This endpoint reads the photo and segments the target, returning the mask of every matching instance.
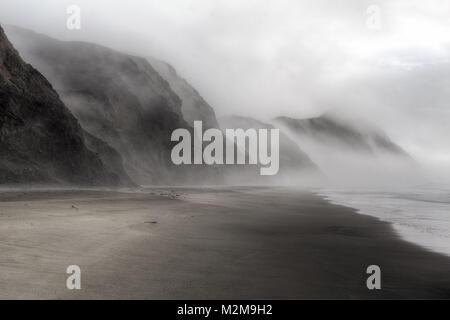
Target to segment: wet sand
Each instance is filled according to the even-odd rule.
[[[350,299],[365,298],[450,298],[450,259],[401,240],[388,223],[357,213],[353,209],[330,204],[322,198],[307,191],[289,188],[228,187],[224,188],[176,188],[133,190],[0,190],[0,299],[264,299],[337,298]],[[367,290],[366,285],[366,267],[373,264],[381,266],[382,290]],[[66,290],[66,267],[73,264],[81,266],[81,290]]]

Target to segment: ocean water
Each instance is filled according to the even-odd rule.
[[[426,186],[390,189],[383,188],[383,190],[369,189],[360,189],[356,190],[342,189],[320,189],[319,194],[324,196],[333,203],[348,206],[359,210],[360,213],[370,215],[391,223],[398,234],[404,239],[421,246],[429,250],[441,253],[450,256],[450,186]]]

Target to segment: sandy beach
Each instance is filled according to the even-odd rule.
[[[372,217],[363,215],[350,208],[334,205],[309,191],[291,188],[222,187],[218,188],[154,188],[134,190],[76,190],[28,189],[0,190],[0,299],[224,299],[375,298],[450,298],[450,258],[428,251],[400,239],[389,224]],[[366,286],[366,267],[373,264],[381,266],[382,290],[368,290]],[[70,265],[80,265],[82,290],[67,290],[66,285],[66,268]]]

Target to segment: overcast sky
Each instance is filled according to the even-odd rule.
[[[62,39],[91,41],[144,56],[151,55],[171,63],[204,97],[220,115],[235,113],[267,119],[281,114],[302,117],[319,114],[325,110],[334,109],[345,114],[360,115],[378,124],[409,151],[419,157],[427,156],[430,161],[450,163],[450,33],[450,0],[333,1],[269,0],[116,0],[0,0],[0,22],[18,25]],[[81,8],[81,30],[69,31],[66,27],[66,7],[73,3]]]

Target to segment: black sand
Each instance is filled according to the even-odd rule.
[[[309,192],[286,188],[230,188],[200,188],[154,189],[137,192],[100,190],[54,191],[1,191],[0,199],[0,298],[9,299],[15,298],[110,299],[115,298],[164,299],[259,299],[338,298],[348,299],[369,298],[450,298],[450,258],[431,252],[400,239],[388,223],[357,213],[353,209],[334,205]],[[72,264],[80,265],[82,272],[82,290],[66,290],[66,267]],[[366,267],[373,264],[380,265],[382,273],[382,290],[368,290],[366,286]]]

